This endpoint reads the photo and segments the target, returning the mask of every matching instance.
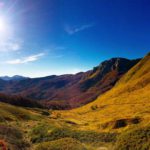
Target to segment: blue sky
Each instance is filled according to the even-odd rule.
[[[0,0],[0,72],[0,76],[5,75],[11,76],[16,74],[33,77],[45,76],[55,74],[65,74],[88,70],[96,66],[102,61],[115,57],[137,58],[142,57],[149,52],[150,48],[150,0]]]

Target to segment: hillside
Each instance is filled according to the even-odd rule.
[[[40,115],[38,113],[34,113],[34,112],[17,106],[12,106],[12,105],[0,102],[0,115],[1,113],[0,120],[0,125],[3,122],[11,121],[9,122],[16,121],[22,121],[33,120],[40,119]]]
[[[35,125],[37,121],[42,121],[40,120],[46,119],[42,112],[44,112],[44,110],[37,109],[32,108],[31,110],[26,108],[27,109],[18,106],[14,106],[9,104],[0,102],[0,149],[7,150],[7,149],[14,150],[30,150],[30,144],[29,139],[26,134],[27,134],[27,131],[29,131],[31,127]]]
[[[34,101],[30,99],[19,96],[10,96],[3,94],[0,93],[0,102],[7,103],[13,105],[25,107],[36,108],[42,108],[43,107],[42,104],[41,105],[38,101]]]
[[[140,61],[140,62],[130,69],[115,85],[112,89],[100,96],[94,101],[82,107],[71,110],[48,110],[36,108],[23,108],[0,102],[0,137],[2,141],[0,139],[0,144],[2,143],[8,148],[14,150],[19,150],[22,148],[25,150],[44,150],[42,149],[58,150],[73,149],[98,150],[102,149],[109,150],[124,150],[129,148],[133,150],[149,149],[150,141],[146,139],[150,139],[150,96],[149,92],[150,88],[150,53]]]
[[[40,100],[47,106],[54,109],[67,109],[81,106],[90,102],[96,99],[98,96],[111,89],[114,85],[122,76],[125,73],[138,62],[139,62],[139,59],[135,60],[130,60],[123,58],[112,58],[112,59],[102,62],[99,66],[95,67],[91,70],[86,72],[82,72],[75,75],[68,75],[54,76],[56,75],[41,78],[37,78],[33,79],[29,78],[20,80],[10,80],[8,81],[0,80],[0,92],[2,93],[16,95],[21,95],[21,96],[33,99]]]
[[[58,150],[73,149],[78,150],[79,148],[83,150],[83,149],[88,150],[95,150],[103,144],[104,145],[105,143],[109,145],[116,140],[117,133],[108,133],[92,131],[82,131],[77,128],[78,125],[61,119],[61,116],[53,117],[47,110],[34,108],[31,109],[18,107],[3,103],[0,102],[0,114],[1,112],[0,121],[0,149],[3,145],[6,149],[15,150],[39,150],[48,149],[53,150],[57,149]]]
[[[84,126],[80,127],[83,129],[106,130],[110,130],[121,129],[124,127],[128,127],[135,124],[143,125],[147,125],[150,124],[150,69],[150,54],[149,54],[145,57],[136,65],[124,75],[112,89],[96,99],[95,101],[84,106],[83,107],[66,112],[60,112],[62,116],[62,118],[68,119],[73,118],[77,123],[78,121]]]

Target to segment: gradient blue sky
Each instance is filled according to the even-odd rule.
[[[7,75],[11,76],[16,74],[33,77],[45,76],[55,74],[75,73],[81,71],[85,71],[98,65],[102,61],[114,57],[138,58],[143,56],[150,51],[150,0],[0,0],[0,21],[3,25],[0,29],[0,76]]]

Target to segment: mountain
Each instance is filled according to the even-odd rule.
[[[43,103],[51,108],[58,109],[67,109],[77,107],[88,103],[96,99],[98,96],[111,89],[120,78],[131,68],[136,64],[138,63],[140,59],[133,60],[129,60],[124,58],[112,58],[112,59],[102,62],[99,66],[95,67],[91,70],[86,72],[82,72],[75,75],[68,75],[54,76],[56,75],[40,78],[35,78],[33,79],[29,78],[21,80],[10,80],[6,82],[2,81],[0,81],[0,92],[2,93],[16,95],[21,95],[21,96],[33,99],[42,100]]]
[[[127,72],[116,84],[113,88],[104,94],[100,96],[94,101],[82,107],[66,112],[61,113],[62,118],[68,119],[71,117],[78,122],[83,120],[82,124],[86,124],[88,125],[83,128],[90,129],[105,130],[109,131],[112,130],[121,129],[124,127],[129,127],[138,124],[142,126],[145,126],[150,124],[150,71],[150,53],[145,57],[136,65]]]
[[[1,76],[0,79],[4,80],[5,81],[18,81],[22,80],[27,79],[27,77],[19,76],[20,75],[16,75],[11,77],[7,76]]]
[[[104,93],[99,95],[95,100],[81,107],[70,110],[50,110],[35,108],[23,108],[18,106],[14,106],[1,102],[0,103],[0,135],[1,139],[0,144],[6,149],[18,150],[23,149],[43,150],[44,149],[75,149],[96,150],[100,149],[115,150],[124,150],[128,149],[133,150],[140,150],[144,149],[148,150],[150,147],[150,92],[150,54],[149,54],[124,73],[111,89]],[[101,75],[105,78],[107,71],[109,72],[119,70],[118,63],[122,66],[121,70],[123,70],[126,59],[123,61],[119,57],[105,62],[92,70],[85,73],[80,73],[76,75],[53,76],[35,79],[38,82],[50,80],[58,78],[71,77],[75,79],[80,86],[82,92],[86,92],[99,81],[91,80],[89,86],[83,86],[86,81],[94,77]],[[4,86],[11,83],[16,84],[21,81],[8,81],[0,80],[0,83]],[[7,96],[0,94],[0,100],[7,102]],[[14,102],[15,96],[8,96],[10,102]],[[62,99],[59,103],[66,103]],[[96,76],[93,75],[93,71],[96,72]],[[112,69],[106,70],[107,66]],[[56,83],[52,86],[56,87]]]

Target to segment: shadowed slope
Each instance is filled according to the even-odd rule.
[[[0,102],[8,103],[13,105],[25,107],[38,108],[42,108],[43,106],[39,103],[36,101],[31,100],[20,96],[10,96],[3,94],[0,93]]]

